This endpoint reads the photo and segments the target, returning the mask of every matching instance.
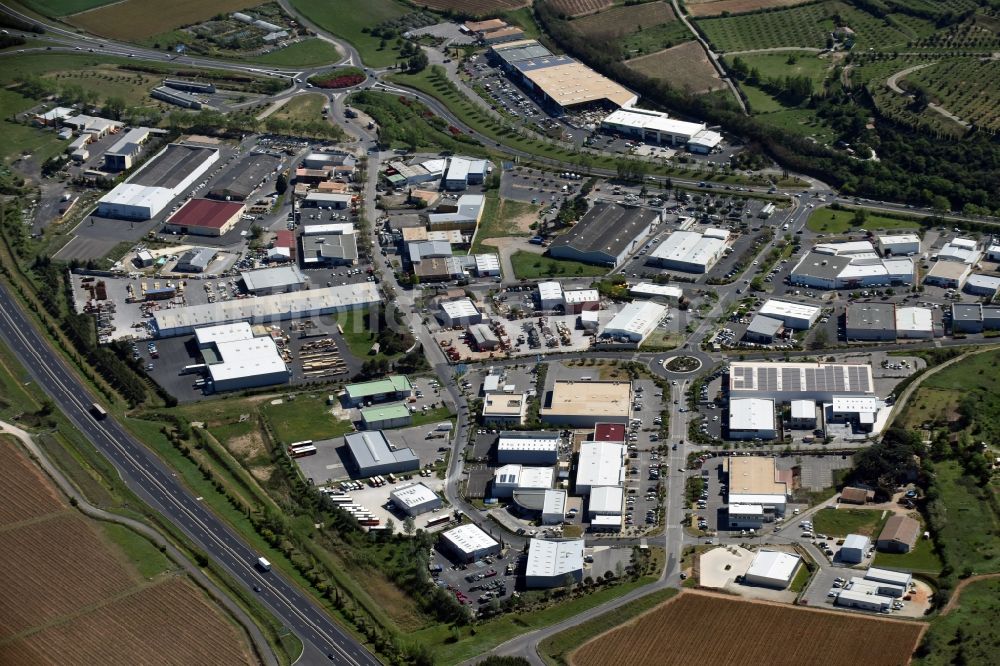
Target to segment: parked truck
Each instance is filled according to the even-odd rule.
[[[259,557],[257,561],[257,565],[260,570],[266,572],[271,570],[271,563],[267,559],[263,557]]]

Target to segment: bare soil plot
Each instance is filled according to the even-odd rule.
[[[6,437],[0,437],[0,527],[24,520],[41,516],[62,510],[66,507],[44,478],[41,471],[24,457]]]
[[[626,62],[628,67],[651,78],[663,80],[678,90],[685,90],[693,94],[702,94],[721,89],[725,86],[718,74],[698,42],[693,40],[662,51],[633,59]]]
[[[772,666],[838,666],[850,660],[870,666],[896,666],[907,663],[926,625],[921,623],[896,621],[833,611],[810,609],[776,603],[741,600],[721,595],[685,591],[643,615],[584,644],[569,656],[571,666],[600,666],[617,662],[627,653],[630,666],[657,666],[673,664],[768,664]]]
[[[630,34],[642,29],[671,22],[676,20],[676,16],[670,5],[665,2],[659,1],[637,5],[621,6],[574,20],[569,24],[584,37],[600,37],[605,38]]]
[[[155,11],[148,0],[125,0],[72,16],[68,22],[95,34],[124,41],[142,40],[183,26],[197,24],[218,14],[231,12],[260,5],[260,0],[171,0],[168,11]]]
[[[550,0],[549,5],[558,12],[570,17],[580,16],[597,12],[610,7],[614,4],[612,0]]]
[[[788,7],[806,3],[813,0],[689,0],[685,4],[690,15],[694,17],[702,17],[717,16],[727,12],[731,14],[745,13],[761,9]]]
[[[211,608],[201,592],[184,578],[175,578],[121,598],[70,622],[55,624],[6,644],[0,643],[0,663],[11,664],[141,664],[148,663],[185,665],[196,664],[230,665],[255,663],[253,656],[247,651],[234,626]]]
[[[420,7],[441,11],[450,11],[475,16],[483,16],[524,7],[529,4],[529,0],[415,0],[414,4]]]

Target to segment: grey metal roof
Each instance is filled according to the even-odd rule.
[[[865,303],[854,303],[848,306],[847,313],[847,327],[851,329],[880,330],[895,330],[895,306],[890,303]]]
[[[186,268],[200,270],[205,270],[211,263],[216,253],[215,249],[207,248],[196,248],[186,252],[181,256],[176,265],[176,269],[183,270]]]
[[[851,262],[851,257],[843,255],[833,255],[811,252],[806,255],[792,271],[792,275],[802,275],[829,280],[836,279],[840,274]]]
[[[365,431],[345,435],[345,441],[355,461],[360,469],[391,463],[402,463],[413,461],[419,465],[419,457],[409,448],[392,450],[387,439],[382,431]]]
[[[282,267],[268,268],[242,272],[241,277],[249,291],[287,287],[304,283],[306,281],[306,277],[297,266],[280,266]]]
[[[556,238],[552,243],[552,248],[569,247],[582,253],[602,252],[617,258],[639,236],[641,231],[653,223],[658,216],[658,212],[648,208],[623,206],[609,202],[597,202],[589,212],[568,232]]]
[[[955,303],[952,307],[952,316],[954,321],[983,321],[983,309],[981,304],[969,304]]]
[[[747,333],[751,333],[764,336],[774,336],[783,325],[783,321],[763,315],[756,315],[747,327]]]

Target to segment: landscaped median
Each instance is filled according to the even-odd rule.
[[[367,76],[363,70],[357,67],[341,67],[315,74],[309,77],[308,81],[317,87],[327,89],[339,89],[351,87],[358,85],[366,80]]]

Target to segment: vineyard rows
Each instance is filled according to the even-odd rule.
[[[556,11],[569,17],[578,16],[597,12],[610,7],[613,5],[613,0],[550,0],[550,4]]]
[[[1000,61],[990,60],[955,59],[942,62],[912,73],[906,78],[918,83],[927,90],[932,99],[952,113],[967,121],[993,131],[1000,130]]]
[[[61,510],[66,507],[44,481],[39,471],[12,445],[0,441],[0,527]]]
[[[584,37],[609,36],[621,36],[631,34],[644,29],[676,21],[676,16],[669,4],[662,1],[657,1],[638,5],[622,6],[574,20],[569,24]]]

